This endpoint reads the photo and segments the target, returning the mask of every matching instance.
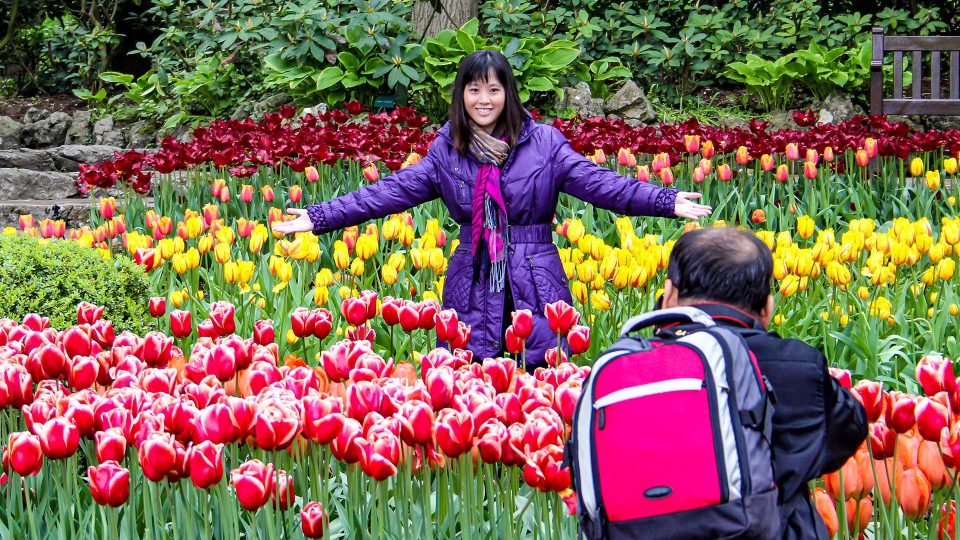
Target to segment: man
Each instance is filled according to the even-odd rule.
[[[694,306],[709,314],[717,324],[733,329],[742,335],[757,359],[761,371],[771,382],[777,399],[774,416],[773,441],[776,482],[779,489],[782,539],[828,539],[825,526],[813,507],[807,482],[839,468],[856,450],[867,435],[866,414],[861,404],[828,373],[826,359],[818,350],[797,340],[785,339],[767,329],[774,310],[774,300],[771,294],[772,258],[770,250],[754,234],[729,228],[708,228],[685,233],[677,242],[671,253],[662,302],[663,307]],[[690,331],[691,325],[660,328],[660,337],[674,337]]]

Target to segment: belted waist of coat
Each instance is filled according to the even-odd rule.
[[[521,225],[507,225],[507,232],[508,242],[516,244],[525,243],[553,243],[552,230],[552,225],[544,223],[543,224]],[[468,224],[460,224],[460,243],[466,246],[471,244],[472,240],[472,225]]]

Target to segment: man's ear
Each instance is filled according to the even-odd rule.
[[[665,283],[662,299],[662,305],[663,309],[675,307],[679,306],[678,294],[678,290],[670,279],[667,279]]]
[[[773,314],[775,305],[774,298],[772,295],[768,295],[766,304],[759,314],[759,320],[764,328],[768,328],[772,319]]]

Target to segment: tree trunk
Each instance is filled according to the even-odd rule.
[[[418,39],[422,36],[429,38],[433,37],[443,29],[454,29],[458,28],[471,19],[478,16],[478,0],[416,0],[413,15],[414,26],[414,34]]]

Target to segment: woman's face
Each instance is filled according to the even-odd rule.
[[[467,84],[464,91],[464,106],[468,115],[476,124],[489,133],[495,128],[496,123],[504,108],[505,98],[503,86],[491,69],[487,76],[486,82],[479,80]]]

